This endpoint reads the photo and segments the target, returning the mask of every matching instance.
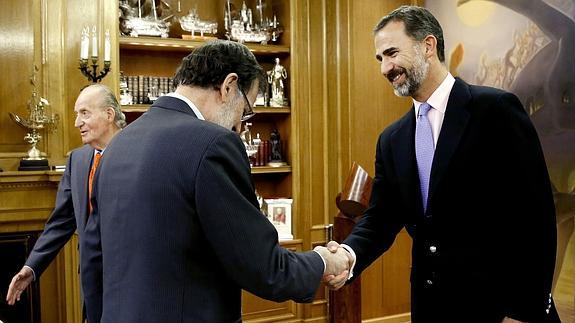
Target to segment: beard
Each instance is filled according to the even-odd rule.
[[[221,126],[229,130],[233,130],[236,125],[240,122],[240,117],[237,111],[238,107],[243,103],[243,97],[240,95],[236,95],[233,99],[225,103],[221,109],[216,113],[212,122]]]
[[[405,82],[396,85],[392,83],[395,95],[400,96],[412,96],[420,87],[427,76],[429,68],[429,63],[425,59],[423,52],[418,45],[414,45],[415,56],[412,68],[407,69],[399,67],[390,74],[388,75],[388,79],[392,80],[397,75],[403,73],[405,74]]]

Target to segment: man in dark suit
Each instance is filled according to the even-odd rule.
[[[81,263],[88,262],[92,263],[101,256],[84,248],[85,232],[86,228],[94,225],[94,221],[89,217],[90,208],[89,203],[90,179],[97,165],[94,161],[97,155],[102,153],[112,138],[126,125],[125,118],[113,93],[110,89],[102,85],[91,85],[82,90],[76,101],[74,109],[76,114],[75,125],[79,130],[82,138],[83,146],[71,152],[67,162],[66,168],[59,185],[54,209],[24,266],[12,279],[6,299],[11,306],[19,299],[22,293],[32,281],[38,278],[57,255],[60,250],[70,239],[75,230],[78,234]],[[101,310],[92,311],[92,307],[101,308],[101,292],[82,288],[89,323],[99,322],[99,316],[91,316]],[[83,281],[85,275],[82,271],[81,276]]]
[[[240,123],[253,114],[251,107],[259,90],[265,85],[262,70],[252,53],[243,44],[217,40],[200,46],[184,59],[175,76],[176,91],[158,99],[149,110],[119,134],[109,146],[97,175],[94,214],[99,220],[103,261],[103,309],[102,322],[241,322],[241,289],[273,301],[294,300],[300,302],[311,302],[325,270],[333,274],[332,261],[326,269],[319,253],[332,257],[327,250],[296,253],[279,247],[276,229],[260,211],[251,177],[249,162],[241,139],[232,129],[240,129]],[[348,259],[343,251],[337,255],[341,261],[342,277],[347,276]]]
[[[381,133],[376,149],[375,176],[370,204],[363,217],[342,244],[356,259],[352,272],[355,277],[390,247],[399,231],[404,227],[413,239],[411,279],[412,322],[525,322],[558,321],[550,296],[556,248],[555,212],[549,178],[537,134],[516,95],[496,89],[470,85],[450,75],[444,65],[444,43],[441,26],[429,11],[421,7],[402,6],[383,18],[375,28],[375,48],[382,74],[391,82],[396,95],[413,97],[413,109]],[[333,279],[328,282],[335,289],[341,287],[346,280]],[[331,250],[338,250],[336,242],[330,242]]]

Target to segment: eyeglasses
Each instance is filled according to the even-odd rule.
[[[240,88],[239,89],[244,98],[246,102],[243,113],[241,118],[241,122],[245,122],[246,121],[255,115],[255,113],[253,110],[252,106],[249,101],[244,91]]]

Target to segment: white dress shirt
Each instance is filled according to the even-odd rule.
[[[431,125],[434,142],[436,148],[438,139],[445,115],[446,108],[450,93],[455,82],[454,78],[449,72],[446,77],[436,90],[432,94],[426,102],[432,107],[427,114],[428,119]],[[419,102],[413,99],[415,110],[414,112],[417,120],[419,108],[424,102]]]
[[[192,110],[197,117],[197,118],[201,120],[205,120],[204,116],[202,114],[198,108],[197,108],[193,102],[186,97],[180,94],[173,92],[167,94],[164,96],[168,96],[180,99],[188,104],[188,105]]]

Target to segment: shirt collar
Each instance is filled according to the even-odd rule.
[[[438,87],[431,95],[427,101],[427,103],[435,109],[445,115],[446,108],[451,90],[455,82],[455,78],[448,72],[446,77]],[[413,101],[415,108],[415,113],[417,117],[420,105],[424,103],[414,100]]]
[[[188,105],[192,110],[198,119],[203,120],[205,120],[204,116],[202,114],[198,108],[197,108],[193,102],[186,97],[178,93],[172,92],[165,95],[168,96],[180,99],[181,100],[188,104]]]

